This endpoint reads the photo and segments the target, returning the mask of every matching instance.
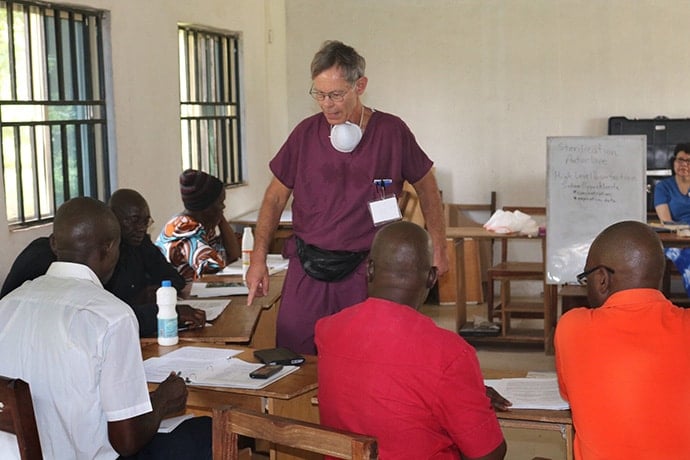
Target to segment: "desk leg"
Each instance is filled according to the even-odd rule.
[[[279,299],[271,305],[263,306],[256,328],[249,346],[256,349],[273,348],[276,346],[276,328],[278,311],[280,306],[280,299]]]
[[[564,436],[566,441],[566,450],[567,460],[574,460],[574,428],[572,424],[564,426],[565,434]]]
[[[438,294],[438,300],[440,305],[451,305],[456,303],[457,288],[456,283],[456,263],[457,263],[454,257],[455,247],[454,239],[450,238],[446,238],[446,247],[449,259],[449,270],[446,274],[439,278],[437,282]]]
[[[551,285],[547,284],[545,279],[544,284],[544,345],[545,353],[550,354],[552,347],[551,339],[553,326],[552,327],[553,319],[552,304]]]
[[[456,286],[457,290],[456,299],[456,331],[459,333],[462,328],[465,324],[467,320],[466,290],[465,275],[464,252],[464,238],[459,238],[455,240],[456,279]]]
[[[544,348],[546,354],[554,354],[553,339],[556,324],[557,308],[557,294],[558,286],[556,285],[548,284],[546,278],[546,272],[543,286],[544,298]],[[547,267],[546,254],[546,238],[542,238],[542,252],[544,267]]]

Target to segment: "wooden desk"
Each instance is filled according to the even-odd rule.
[[[566,457],[567,460],[573,460],[574,456],[574,429],[570,410],[548,410],[526,409],[515,409],[504,412],[496,412],[500,424],[502,428],[512,428],[545,431],[555,431],[560,433],[565,443]]]
[[[480,227],[446,227],[446,239],[451,239],[455,246],[455,261],[457,294],[456,329],[459,333],[463,326],[467,321],[467,310],[464,265],[464,239],[484,240],[491,239],[528,239],[529,237],[515,233],[511,234],[501,234],[488,231]],[[556,297],[550,293],[556,290],[544,282],[544,337],[537,340],[543,340],[546,351],[550,351],[552,347],[552,332],[556,322]],[[535,338],[530,336],[509,335],[504,337],[473,337],[469,340],[476,341],[507,342],[519,342],[523,341],[534,342]],[[542,249],[542,256],[545,257],[545,253]],[[533,237],[543,239],[544,237]]]
[[[680,236],[675,232],[661,232],[657,234],[665,247],[686,247],[690,246],[690,237],[686,237]]]
[[[574,456],[574,428],[572,420],[572,414],[570,410],[550,410],[528,409],[511,409],[513,410],[503,412],[497,411],[496,414],[501,427],[533,430],[556,431],[560,433],[565,443],[566,457],[567,460],[573,460]],[[511,371],[481,370],[485,379],[512,378],[526,377],[527,372],[521,371]]]
[[[232,405],[259,412],[267,413],[315,423],[319,422],[318,409],[311,404],[311,400],[318,392],[316,356],[306,356],[306,362],[295,372],[262,389],[256,390],[214,387],[188,386],[187,412],[201,415],[212,415],[212,408],[224,405]],[[143,359],[160,356],[184,346],[217,347],[223,347],[223,345],[200,342],[181,342],[176,346],[163,347],[155,343],[142,344],[142,351]],[[245,350],[237,357],[246,361],[257,362],[252,353],[253,349],[230,345],[228,348]],[[279,448],[271,458],[285,459],[302,458],[290,455],[288,449]],[[155,388],[158,384],[149,384],[150,388]]]
[[[268,296],[262,297],[257,297],[251,306],[247,306],[247,296],[229,296],[231,302],[219,316],[207,327],[178,332],[180,341],[208,342],[215,343],[234,343],[251,345],[256,348],[272,348],[275,343],[275,320],[284,279],[284,271],[273,275],[270,279]],[[241,281],[241,277],[212,275],[204,278],[204,282],[221,279],[225,281]],[[142,338],[140,342],[145,343],[157,342],[157,338]]]
[[[587,306],[589,305],[587,297],[587,286],[571,284],[570,285],[566,284],[559,289],[558,295],[561,300],[561,315],[573,308]]]

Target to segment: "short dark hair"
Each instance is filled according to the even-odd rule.
[[[331,67],[336,66],[342,69],[345,80],[352,84],[365,75],[366,60],[353,48],[339,41],[332,40],[324,42],[321,48],[317,52],[314,57],[311,64],[311,74],[312,80],[320,74]]]
[[[680,143],[675,146],[673,154],[669,161],[669,166],[671,170],[672,176],[675,176],[674,163],[678,155],[678,153],[683,152],[690,154],[690,143]]]
[[[678,153],[682,151],[687,153],[690,154],[690,143],[680,143],[678,144],[677,144],[674,150],[673,159],[675,160],[676,157]]]
[[[96,199],[88,197],[75,197],[62,204],[56,212],[53,224],[53,230],[54,250],[60,261],[75,262],[86,264],[90,252],[119,239],[121,235],[120,224],[112,210],[104,203]]]

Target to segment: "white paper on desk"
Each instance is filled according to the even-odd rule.
[[[250,363],[233,357],[242,352],[233,349],[189,346],[180,348],[160,357],[150,358],[144,361],[144,365],[147,382],[159,383],[166,379],[171,372],[179,372],[189,385],[210,386],[249,389],[260,389],[297,370],[299,366],[284,366],[282,370],[267,379],[253,379],[249,377],[249,373],[264,365],[260,363]]]
[[[178,426],[183,422],[194,417],[192,414],[185,414],[180,416],[163,419],[160,424],[158,431],[158,433],[169,433],[173,431]]]
[[[218,362],[212,367],[208,367],[198,373],[189,376],[188,385],[210,386],[219,387],[250,389],[261,389],[297,370],[299,366],[285,366],[277,373],[266,379],[253,379],[248,375],[253,371],[263,366],[263,363],[250,363],[237,358],[233,358],[222,362]]]
[[[159,383],[166,379],[171,372],[179,372],[183,376],[196,372],[217,361],[226,361],[243,351],[225,348],[201,347],[185,346],[159,357],[150,358],[144,361],[144,368],[147,382]]]
[[[492,387],[499,393],[512,403],[511,409],[538,409],[565,410],[569,409],[569,404],[561,398],[559,391],[558,382],[556,378],[509,378],[505,379],[488,379],[484,381],[485,385]]]
[[[541,378],[556,379],[558,374],[554,371],[529,371],[526,376],[526,378]]]
[[[212,321],[218,317],[230,303],[232,299],[212,299],[198,300],[188,299],[186,300],[178,300],[176,305],[188,305],[196,309],[204,310],[206,314],[206,321]]]
[[[193,282],[190,294],[192,296],[201,298],[214,297],[219,297],[235,295],[247,295],[249,291],[247,286],[241,283],[235,282],[212,282],[208,283],[202,282]]]
[[[271,275],[287,269],[289,264],[289,259],[283,258],[281,254],[267,254],[267,263],[269,275]],[[216,274],[219,275],[227,276],[231,275],[237,275],[241,276],[243,274],[242,263],[241,259],[228,265]]]

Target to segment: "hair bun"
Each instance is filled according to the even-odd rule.
[[[202,171],[191,169],[187,169],[179,177],[181,197],[186,209],[192,211],[201,211],[211,206],[219,197],[224,187],[222,182],[217,178]]]

